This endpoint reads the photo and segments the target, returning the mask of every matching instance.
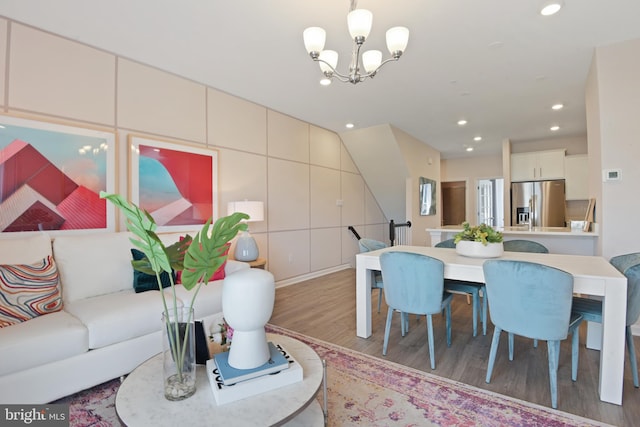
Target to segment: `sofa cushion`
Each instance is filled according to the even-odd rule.
[[[135,293],[131,287],[128,290],[66,303],[65,310],[77,317],[87,327],[89,334],[89,349],[96,349],[145,335],[161,329],[163,308],[161,295],[158,290],[140,293]],[[173,300],[170,290],[165,290],[165,297],[168,304]],[[178,305],[183,306],[183,301],[178,299]]]
[[[64,303],[70,302],[86,298],[132,289],[133,269],[131,265],[131,254],[130,249],[132,244],[129,239],[133,234],[126,232],[119,232],[115,233],[106,233],[79,235],[64,235],[56,237],[53,241],[53,252],[60,274]]]
[[[51,237],[46,233],[42,232],[38,232],[33,234],[29,233],[15,233],[20,235],[19,237],[14,235],[4,236],[8,233],[3,233],[0,239],[0,264],[30,264],[46,257],[52,255]]]
[[[138,293],[153,290],[159,290],[158,286],[157,277],[134,269],[133,274],[133,287],[135,292]],[[163,288],[171,286],[171,276],[173,276],[174,284],[176,281],[176,274],[173,269],[170,277],[170,274],[164,271],[160,273],[160,281]],[[142,260],[147,258],[143,251],[133,248],[132,247],[131,252],[133,260]]]
[[[88,331],[77,318],[64,311],[44,315],[0,330],[0,375],[14,373],[22,370],[67,358],[84,353],[88,350]]]
[[[59,283],[59,274],[52,256],[48,256],[32,264],[0,265],[0,328],[12,325],[46,314],[62,310],[62,301]]]

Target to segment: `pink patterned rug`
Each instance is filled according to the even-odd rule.
[[[268,325],[267,331],[296,338],[310,345],[327,363],[329,426],[523,426],[605,426],[605,424],[473,387],[347,349],[272,325]],[[120,380],[114,380],[63,399],[57,403],[70,403],[70,426],[121,426],[115,411],[114,401]]]

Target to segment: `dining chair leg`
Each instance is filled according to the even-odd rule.
[[[508,334],[509,358],[510,359],[508,360],[513,361],[514,353],[514,334],[510,332]]]
[[[483,335],[486,335],[487,331],[488,306],[488,303],[486,290],[486,286],[482,286],[480,290],[481,293],[482,291],[482,297],[483,301],[482,310],[481,316],[482,316],[483,331]]]
[[[473,319],[472,323],[473,327],[473,336],[476,337],[477,335],[477,321],[479,309],[479,293],[480,292],[476,291],[475,292],[472,296],[472,311]]]
[[[626,325],[626,340],[628,352],[629,354],[632,371],[634,387],[638,388],[639,386],[637,362],[634,343],[633,340],[633,335],[631,331],[631,327]]]
[[[579,328],[577,328],[573,331],[572,338],[572,381],[577,381],[577,377],[579,361]]]
[[[451,306],[449,303],[446,308],[446,328],[447,342],[447,346],[450,347],[451,345],[451,338],[452,334],[451,327]]]
[[[549,376],[550,380],[550,386],[552,406],[555,409],[557,409],[557,372],[559,360],[560,346],[560,340],[553,340],[551,341],[547,341],[548,353]]]
[[[377,309],[378,313],[380,313],[381,307],[382,297],[383,293],[383,289],[381,288],[379,288],[378,293],[378,305]]]
[[[435,369],[435,353],[434,344],[433,331],[433,327],[432,314],[426,315],[427,319],[428,344],[430,361],[431,369]]]
[[[495,326],[493,335],[492,340],[490,352],[486,377],[486,383],[490,383],[491,378],[496,356],[499,343],[500,335],[502,330],[499,327]]]
[[[392,318],[394,310],[393,308],[389,307],[388,309],[387,318],[386,322],[384,339],[383,344],[383,355],[386,356],[391,325]],[[402,320],[402,315],[401,318]]]

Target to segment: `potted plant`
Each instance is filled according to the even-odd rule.
[[[193,238],[188,235],[180,241],[166,248],[155,232],[157,225],[149,213],[124,199],[119,195],[101,192],[100,197],[108,200],[118,207],[125,216],[127,228],[136,236],[130,239],[133,245],[145,254],[146,258],[132,262],[132,266],[138,271],[156,276],[163,306],[162,318],[164,323],[165,338],[164,365],[164,386],[165,397],[170,400],[181,400],[195,394],[195,338],[193,312],[193,305],[199,290],[226,260],[229,242],[241,231],[246,230],[248,224],[239,222],[250,217],[240,212],[217,219],[213,225],[211,217]],[[172,271],[181,271],[182,287],[193,291],[193,295],[187,307],[177,299]],[[160,274],[164,272],[170,273],[170,290],[168,294],[162,285]]]
[[[453,237],[456,245],[456,250],[459,254],[470,257],[489,258],[498,257],[503,254],[503,234],[492,227],[483,223],[479,225],[471,227],[469,223],[465,221],[462,225],[464,229]]]

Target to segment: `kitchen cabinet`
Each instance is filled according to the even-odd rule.
[[[515,153],[511,155],[511,181],[515,182],[522,181],[556,179],[561,179],[565,178],[564,163],[565,149],[552,150],[524,153]]]
[[[588,189],[588,157],[586,154],[565,156],[565,184],[566,200],[586,200],[589,198]]]

